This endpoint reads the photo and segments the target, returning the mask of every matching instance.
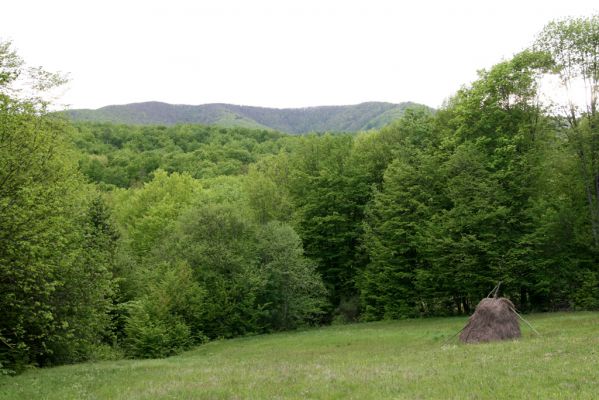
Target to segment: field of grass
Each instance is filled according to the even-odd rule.
[[[210,343],[176,357],[160,360],[100,362],[29,371],[19,376],[0,378],[0,399],[314,399],[599,399],[599,313],[533,314],[526,317],[543,336],[538,337],[528,327],[523,326],[523,338],[519,341],[477,345],[458,345],[456,337],[445,344],[465,323],[465,318],[428,319],[336,326],[290,333],[259,336]]]

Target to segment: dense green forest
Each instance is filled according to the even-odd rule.
[[[64,113],[73,121],[104,122],[127,124],[149,124],[172,125],[183,123],[190,123],[214,125],[225,127],[238,127],[281,131],[293,134],[316,132],[355,132],[379,128],[402,116],[405,110],[419,105],[409,102],[397,104],[381,102],[370,102],[345,106],[326,106],[284,109],[244,106],[228,104],[176,105],[158,102],[146,102],[121,105],[106,106],[96,110],[82,109],[69,110]]]
[[[599,90],[599,15],[584,19],[566,19],[548,24],[530,48],[480,73],[476,81],[458,91],[442,108],[434,112],[424,107],[409,108],[399,120],[376,131],[294,136],[265,129],[229,128],[188,124],[138,126],[91,122],[71,122],[49,111],[45,91],[63,83],[62,76],[27,67],[8,42],[0,44],[0,372],[7,373],[32,365],[51,365],[101,358],[166,356],[208,340],[291,329],[307,325],[467,313],[501,280],[503,294],[522,310],[599,309],[599,116],[596,109]],[[564,94],[578,82],[586,83],[586,103],[544,101],[541,82],[550,76],[560,82]]]

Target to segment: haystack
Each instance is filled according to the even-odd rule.
[[[465,343],[475,343],[514,339],[521,337],[521,333],[517,315],[513,303],[509,300],[505,298],[484,298],[477,306],[474,313],[469,319],[468,323],[460,334],[460,340]]]

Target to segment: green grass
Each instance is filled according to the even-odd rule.
[[[337,326],[291,333],[258,336],[210,343],[179,356],[160,360],[101,362],[29,371],[19,376],[0,379],[0,399],[313,399],[599,399],[599,313],[533,314],[527,318],[543,336],[538,337],[523,325],[524,337],[519,341],[477,345],[461,345],[454,339],[448,344],[443,344],[464,325],[466,318],[429,319]]]

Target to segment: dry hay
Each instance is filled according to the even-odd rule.
[[[514,339],[521,337],[521,333],[517,315],[513,303],[509,300],[505,298],[484,298],[477,306],[474,313],[469,319],[468,323],[462,331],[460,335],[460,340],[465,343],[475,343]]]

